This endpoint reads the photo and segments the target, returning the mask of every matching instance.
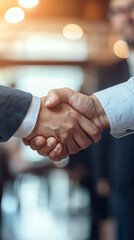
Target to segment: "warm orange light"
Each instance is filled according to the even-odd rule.
[[[128,58],[129,56],[129,50],[128,46],[126,42],[122,40],[119,40],[115,42],[113,48],[113,50],[116,56],[118,56],[120,58]]]
[[[70,24],[66,25],[63,29],[63,33],[64,37],[70,40],[79,40],[83,35],[83,31],[81,27],[79,25],[75,24]]]
[[[5,20],[9,23],[17,23],[21,22],[24,18],[25,16],[24,12],[21,8],[15,7],[13,8],[8,9],[5,15]]]
[[[19,0],[19,4],[23,7],[28,8],[32,8],[36,6],[39,2],[39,0]]]

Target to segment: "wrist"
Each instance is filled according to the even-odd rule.
[[[95,108],[96,114],[95,118],[93,120],[99,128],[102,132],[104,129],[110,128],[110,124],[106,114],[103,107],[102,106],[100,102],[96,96],[94,95],[93,95],[89,97],[93,100],[93,104]]]

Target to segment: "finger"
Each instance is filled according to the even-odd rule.
[[[53,162],[60,162],[62,159],[60,157],[56,156],[57,157],[53,157],[49,158],[51,157],[48,158]]]
[[[74,139],[73,141],[72,141],[68,143],[67,147],[69,154],[75,154],[77,153],[81,150],[80,145],[79,147],[75,141]]]
[[[74,91],[68,88],[64,88],[62,89],[57,89],[49,91],[48,96],[47,96],[45,105],[47,108],[51,108],[56,106],[60,104],[62,101],[62,103],[66,103],[69,104],[69,100],[71,96],[72,96]]]
[[[74,154],[78,153],[81,149],[80,147],[73,137],[74,136],[70,137],[70,138],[66,140],[66,147],[69,153],[70,154]]]
[[[56,148],[52,150],[49,154],[49,158],[54,161],[57,161],[67,158],[69,154],[67,151],[67,149],[60,144],[57,146],[56,147]]]
[[[30,145],[30,141],[23,139],[22,140],[24,144],[24,145],[29,146]]]
[[[54,149],[49,153],[49,158],[53,161],[59,161],[63,159],[63,157],[64,159],[66,155],[66,151],[64,154],[64,149],[62,145],[63,144],[58,143]]]
[[[60,158],[61,160],[67,158],[69,155],[69,153],[66,147],[67,146],[62,146],[62,150],[60,154]]]
[[[55,161],[53,162],[58,162],[62,160],[67,158],[69,155],[64,155],[64,157],[61,157],[54,154],[56,153],[51,153],[49,156],[50,160]]]
[[[80,150],[88,148],[93,142],[91,138],[85,133],[85,130],[84,132],[81,128],[73,134],[73,136],[75,140],[76,143],[80,146]]]
[[[80,126],[87,134],[93,141],[93,142],[98,143],[96,142],[100,141],[101,137],[101,133],[98,127],[92,122],[83,116],[81,115],[78,120],[78,122]]]
[[[46,144],[46,139],[45,138],[41,136],[38,136],[34,138],[30,141],[30,147],[32,150],[36,150],[36,151],[40,149],[40,148]]]
[[[67,158],[69,155],[69,153],[63,152],[60,154],[60,159],[62,160]]]
[[[49,151],[50,152],[55,148],[57,144],[57,140],[53,137],[52,137],[48,139],[47,140],[47,144],[43,146],[43,147],[38,150],[38,152],[40,155],[45,157],[49,155]]]

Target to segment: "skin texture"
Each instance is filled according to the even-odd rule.
[[[61,89],[52,90],[48,93],[47,100],[45,106],[49,108],[55,107],[56,106],[62,102],[62,103],[66,103],[73,107],[74,109],[96,124],[96,125],[102,132],[105,128],[109,127],[109,123],[107,117],[101,104],[98,99],[94,95],[90,96],[87,96],[74,91],[68,88],[65,88]]]
[[[31,141],[34,138],[38,136],[44,136],[48,138],[52,136],[62,145],[62,152],[59,143],[56,147],[56,151],[53,151],[59,154],[58,159],[51,155],[51,160],[59,160],[67,157],[69,153],[72,154],[79,152],[80,150],[88,147],[94,142],[98,142],[101,137],[101,130],[100,130],[102,126],[98,127],[94,122],[90,121],[90,118],[85,117],[79,112],[75,111],[72,107],[65,103],[61,103],[59,102],[54,106],[50,109],[45,106],[46,99],[42,97],[41,102],[41,106],[38,119],[35,127],[32,133],[25,140]],[[69,89],[65,89],[59,92],[64,93],[64,97],[67,91],[68,94],[72,93],[74,94],[75,92]],[[42,155],[46,155],[45,151],[39,148],[38,153]],[[93,99],[87,99],[88,101],[93,102]],[[81,103],[83,104],[85,100],[83,99]],[[54,92],[51,91],[50,94]],[[36,148],[33,146],[34,150]],[[81,109],[82,107],[80,103]],[[88,107],[90,107],[90,103]],[[85,95],[80,95],[83,96]]]
[[[105,128],[109,128],[109,123],[106,115],[98,99],[94,96],[86,96],[67,88],[62,89],[52,90],[48,94],[46,102],[42,101],[41,112],[49,119],[51,119],[52,113],[56,114],[51,124],[50,125],[50,120],[48,125],[45,125],[46,137],[52,134],[62,145],[60,149],[60,153],[53,150],[49,152],[49,156],[52,160],[57,161],[66,157],[68,153],[75,153],[81,150],[86,148],[92,144],[92,142],[98,142],[101,136],[100,134]],[[35,132],[41,132],[42,126],[40,130],[40,128],[43,124],[44,119],[41,114],[42,121],[37,121],[37,125],[34,131],[26,140],[32,140],[33,145],[35,150],[38,150],[39,154],[43,155],[47,154],[44,146],[40,148],[36,146],[35,138]],[[58,126],[60,126],[59,132],[54,133],[51,129],[55,126],[57,130],[57,127],[55,124],[55,119],[57,117],[56,122],[60,123]],[[72,122],[69,122],[70,106],[72,106],[71,111],[71,117],[73,118],[73,122],[75,122],[75,129],[73,125],[72,127]],[[68,132],[67,125],[71,131],[69,135],[64,134]],[[63,112],[63,116],[58,117],[59,112]],[[66,108],[69,113],[64,112]],[[74,143],[72,139],[75,139],[75,145]],[[74,108],[78,112],[74,112]],[[83,128],[84,132],[81,131]],[[46,111],[43,110],[46,108]],[[79,125],[81,128],[80,130]]]

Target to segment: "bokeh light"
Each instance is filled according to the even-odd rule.
[[[19,0],[19,4],[23,7],[28,8],[32,8],[36,6],[39,2],[39,0]]]
[[[120,58],[128,58],[129,56],[129,50],[128,46],[126,42],[122,40],[119,40],[115,42],[113,48],[113,50],[116,56],[118,56]]]
[[[13,23],[11,24],[16,23],[17,23],[21,22],[24,18],[25,16],[24,12],[21,8],[15,7],[13,8],[8,9],[6,13],[5,14],[5,20],[9,23]]]
[[[79,25],[75,24],[70,24],[66,25],[63,29],[63,33],[64,37],[70,40],[79,40],[83,35],[83,31],[81,27]]]

